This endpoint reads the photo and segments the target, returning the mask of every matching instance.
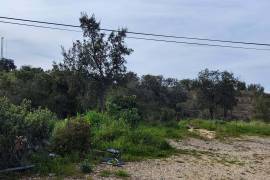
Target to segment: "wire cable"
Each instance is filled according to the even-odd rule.
[[[12,22],[6,21],[1,21],[0,19],[0,23],[11,24],[15,25],[19,25],[31,27],[43,28],[47,29],[58,30],[68,31],[75,32],[81,32],[83,31],[69,29],[63,28],[58,28],[46,26],[36,25],[21,23]]]
[[[172,43],[181,44],[196,45],[201,46],[216,47],[229,48],[238,49],[253,50],[266,51],[270,51],[270,49],[262,48],[245,47],[239,46],[235,46],[223,45],[215,44],[201,43],[191,42],[181,41],[167,40],[161,39],[147,38],[139,37],[127,36],[128,39],[133,39],[150,41],[161,42]],[[78,30],[74,30],[63,28],[58,28],[46,26],[36,25],[21,23],[12,22],[6,21],[1,21],[0,19],[0,23],[25,26],[29,27],[42,28],[48,29],[65,31],[78,32],[83,32]]]
[[[178,36],[170,35],[159,34],[149,33],[138,32],[128,31],[127,34],[130,34],[148,36],[160,37],[169,38],[183,39],[194,40],[204,41],[217,42],[227,43],[240,44],[249,45],[266,46],[270,46],[270,44],[268,43],[247,42],[241,41],[222,40],[220,39],[201,38],[197,37]],[[1,16],[0,15],[0,19],[7,19],[11,20],[29,22],[34,23],[38,23],[52,25],[69,27],[78,28],[82,27],[81,26],[77,25],[72,25],[68,24],[58,23],[43,21],[32,20],[28,19],[16,18]],[[99,30],[114,32],[120,32],[117,30],[109,29],[103,28],[102,28]]]
[[[197,45],[201,46],[218,47],[227,48],[240,49],[253,50],[266,51],[270,51],[270,49],[262,48],[257,48],[247,47],[237,46],[221,45],[215,44],[199,43],[192,42],[178,41],[168,40],[158,39],[146,38],[136,37],[128,36],[129,39],[136,39],[141,40],[154,41],[158,42],[175,43],[180,44]]]

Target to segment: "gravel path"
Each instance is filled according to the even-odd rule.
[[[126,179],[150,180],[165,179],[171,180],[178,179],[193,180],[202,179],[200,180],[209,179],[227,179],[240,180],[244,179],[257,180],[266,180],[270,179],[270,138],[248,137],[233,139],[228,139],[224,141],[213,140],[209,141],[198,139],[194,139],[192,138],[180,141],[169,140],[170,144],[179,150],[179,154],[165,159],[145,160],[147,161],[129,163],[121,168],[116,168],[104,165],[100,165],[96,170],[93,176],[93,179],[118,179],[112,175],[109,177],[101,177],[99,173],[103,170],[107,170],[114,171],[123,170],[129,173],[130,177]]]

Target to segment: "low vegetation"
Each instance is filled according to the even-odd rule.
[[[92,172],[95,164],[99,162],[108,155],[104,152],[108,148],[115,148],[121,150],[123,160],[128,161],[141,160],[151,158],[160,158],[169,156],[178,153],[185,153],[174,149],[168,144],[167,139],[179,139],[189,137],[195,135],[188,131],[189,127],[205,129],[216,132],[218,138],[231,137],[245,135],[270,136],[270,125],[266,123],[258,121],[245,122],[237,121],[230,121],[230,122],[214,120],[182,120],[178,123],[175,121],[161,122],[157,123],[140,121],[134,124],[129,121],[130,116],[119,117],[109,113],[101,113],[94,111],[90,111],[84,115],[79,115],[76,117],[51,122],[56,117],[48,111],[40,109],[36,111],[27,111],[27,105],[16,106],[9,103],[7,99],[1,99],[2,116],[8,117],[14,120],[15,126],[21,127],[15,124],[23,121],[28,122],[26,124],[30,130],[24,136],[33,144],[38,143],[37,139],[32,139],[33,135],[43,141],[47,139],[49,143],[45,148],[36,149],[31,155],[23,156],[26,162],[35,164],[34,172],[44,175],[53,174],[57,176],[75,175],[79,176],[83,174]],[[127,176],[123,172],[114,173],[115,176]],[[15,164],[21,159],[11,160],[5,162],[12,162]],[[9,143],[16,135],[12,136],[7,136]],[[44,132],[37,135],[37,128],[43,128],[38,132]],[[6,152],[9,158],[14,152]],[[11,116],[10,112],[11,113],[17,111],[16,116]],[[25,152],[31,152],[33,149],[25,149]],[[39,123],[31,117],[37,117]],[[23,132],[19,128],[17,132]],[[13,147],[11,143],[9,146]],[[2,164],[3,167],[7,165]]]
[[[205,129],[216,132],[218,138],[231,137],[235,137],[244,135],[259,136],[269,136],[270,134],[270,124],[264,122],[258,121],[252,121],[248,122],[240,121],[230,121],[228,122],[220,120],[214,120],[216,121],[210,120],[190,120],[186,121],[182,121],[178,124],[181,126],[185,126],[190,125],[194,127],[195,128],[200,128]]]
[[[108,170],[104,170],[100,172],[99,176],[104,177],[105,177],[115,176],[119,178],[125,179],[129,177],[130,177],[129,173],[127,173],[127,172],[123,170],[113,171]]]

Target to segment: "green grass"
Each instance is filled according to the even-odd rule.
[[[106,121],[97,126],[93,127],[93,140],[94,148],[100,150],[100,151],[105,150],[108,148],[113,148],[120,149],[122,153],[122,158],[126,161],[142,160],[149,158],[157,158],[166,157],[172,155],[175,151],[168,143],[165,139],[172,138],[178,139],[184,136],[183,132],[176,122],[173,126],[161,125],[163,124],[156,125],[141,123],[136,128],[132,128],[122,121],[110,120],[110,122]]]
[[[32,162],[35,166],[33,171],[35,172],[33,173],[39,174],[42,176],[46,176],[49,174],[53,174],[57,177],[68,176],[81,176],[82,174],[78,168],[77,169],[77,164],[76,162],[78,158],[77,155],[73,155],[62,157],[50,158],[44,153],[36,153],[38,154],[33,154],[31,160]]]
[[[179,124],[180,127],[186,127],[188,124],[193,126],[196,128],[201,128],[216,132],[217,136],[217,138],[232,137],[238,137],[242,135],[259,136],[270,136],[270,124],[264,123],[265,122],[253,121],[249,122],[237,121],[226,122],[222,121],[208,120],[184,120],[186,121],[181,121]]]
[[[114,175],[117,177],[122,178],[127,178],[131,176],[125,171],[123,170],[119,170],[115,172],[114,171]]]
[[[103,170],[100,172],[100,176],[103,177],[108,177],[112,175],[114,173],[109,170]]]

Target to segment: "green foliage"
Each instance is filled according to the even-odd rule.
[[[29,135],[28,137],[31,143],[35,144],[39,144],[41,139],[49,139],[54,126],[55,120],[56,122],[56,117],[53,113],[46,109],[42,109],[40,108],[36,110],[27,114],[27,115],[25,118],[25,125],[26,129],[24,130],[27,130]]]
[[[86,113],[85,118],[88,123],[90,123],[91,126],[96,127],[100,127],[101,124],[107,121],[109,121],[110,117],[105,114],[106,113],[101,113],[94,111],[90,111]]]
[[[238,117],[237,111],[230,116],[229,112],[236,106],[238,97],[243,97],[244,91],[253,94],[252,98],[258,95],[263,98],[256,105],[256,111],[255,118],[262,119],[266,119],[265,116],[264,93],[262,85],[250,84],[246,90],[245,84],[237,80],[232,73],[216,71],[205,70],[201,72],[196,80],[180,80],[159,76],[147,75],[140,77],[131,72],[126,74],[126,77],[118,79],[119,83],[110,85],[110,94],[97,94],[101,89],[95,79],[89,75],[87,78],[82,71],[71,71],[59,65],[54,64],[53,69],[49,71],[45,71],[41,68],[36,68],[29,66],[24,66],[16,70],[0,72],[0,96],[5,96],[14,104],[19,105],[25,99],[29,99],[33,108],[44,107],[57,114],[58,118],[64,118],[74,116],[78,113],[84,113],[88,110],[98,109],[98,100],[109,98],[107,109],[109,114],[117,115],[116,119],[123,118],[127,120],[132,126],[136,125],[138,120],[151,121],[165,121],[175,119],[188,118],[207,118],[211,117],[229,119],[234,117]],[[104,96],[102,99],[98,96]],[[107,86],[105,91],[108,92]]]
[[[0,58],[0,71],[4,71],[8,72],[16,69],[16,67],[13,60],[9,59],[2,58],[1,60]]]
[[[175,110],[168,108],[161,108],[161,115],[160,120],[163,121],[167,121],[167,122],[169,121],[176,120],[176,114]]]
[[[0,167],[8,167],[18,165],[26,156],[31,149],[36,148],[36,146],[41,147],[44,145],[44,141],[49,139],[52,129],[53,125],[52,121],[55,120],[55,117],[50,111],[41,109],[31,111],[29,106],[29,102],[25,101],[19,106],[14,105],[9,102],[6,98],[0,98],[0,153],[1,159],[0,163]]]
[[[158,121],[163,120],[163,121],[175,119],[177,113],[179,113],[179,110],[176,105],[179,103],[186,101],[187,96],[187,92],[184,86],[176,79],[170,78],[166,79],[161,76],[144,75],[140,80],[139,86],[137,85],[135,93],[137,97],[138,101],[138,106],[142,116],[144,120],[153,121]],[[174,114],[169,116],[166,116],[170,114]]]
[[[205,69],[199,73],[197,81],[198,96],[199,104],[200,104],[202,109],[208,109],[210,118],[213,119],[216,114],[217,110],[217,107],[220,106],[223,110],[223,118],[226,119],[228,110],[233,110],[234,106],[238,105],[237,104],[236,94],[237,95],[239,90],[238,88],[239,82],[236,78],[235,78],[233,74],[226,71],[221,72],[217,70],[218,71],[211,71],[207,69]]]
[[[14,142],[15,142],[17,136],[26,136],[26,132],[24,127],[24,123],[25,117],[27,113],[27,110],[22,107],[13,105],[5,98],[0,98],[0,119],[1,123],[0,130],[0,155],[1,159],[0,164],[0,168],[4,168],[16,165],[18,163],[19,163],[22,157],[18,157],[14,156],[13,152],[15,151],[15,146]],[[25,148],[22,148],[22,154],[26,153],[25,152]]]
[[[255,99],[254,107],[255,106],[254,118],[263,120],[267,122],[269,122],[270,120],[270,96],[262,95],[257,95]]]
[[[248,123],[244,122],[205,121],[199,120],[182,121],[178,124],[175,120],[188,117],[199,117],[205,114],[212,119],[221,117],[219,113],[223,109],[223,119],[227,118],[227,112],[232,111],[237,104],[237,97],[243,95],[242,91],[252,94],[249,99],[255,99],[254,106],[256,119],[270,120],[270,101],[262,86],[253,83],[247,87],[245,83],[237,80],[233,74],[226,71],[211,71],[207,69],[200,72],[196,80],[185,79],[180,81],[173,78],[165,78],[161,76],[146,75],[139,77],[133,72],[126,73],[126,57],[132,53],[132,49],[128,48],[125,43],[126,33],[126,28],[106,35],[100,30],[100,23],[96,21],[94,16],[89,17],[84,13],[80,19],[83,35],[83,40],[74,42],[72,47],[67,51],[63,49],[63,62],[59,64],[53,64],[53,69],[46,71],[41,68],[36,68],[29,66],[23,66],[17,70],[13,60],[5,59],[0,59],[0,168],[12,167],[29,161],[29,154],[37,150],[49,150],[45,146],[51,140],[51,150],[63,156],[49,159],[47,155],[34,154],[31,160],[36,166],[36,173],[54,173],[58,175],[72,175],[77,173],[75,163],[79,162],[84,155],[88,154],[87,159],[98,159],[92,150],[103,151],[108,148],[118,148],[122,153],[124,160],[138,160],[146,158],[155,158],[168,156],[175,152],[165,139],[170,138],[179,139],[191,135],[186,128],[189,124],[196,127],[216,131],[218,137],[248,135],[270,136],[270,125],[265,123],[253,121]],[[91,172],[93,166],[86,160],[80,164],[81,170],[86,173]],[[119,177],[129,177],[126,172],[120,171],[113,174]],[[56,113],[58,117],[64,118],[76,116],[59,122],[52,112]],[[106,106],[107,112],[105,112],[105,100],[109,97]],[[97,108],[104,113],[92,111]],[[92,109],[82,117],[79,115]],[[104,172],[104,176],[110,174]]]
[[[63,56],[64,58],[63,63],[59,63],[59,68],[62,70],[70,71],[75,73],[78,72],[84,76],[84,78],[88,79],[90,78],[95,83],[96,87],[96,95],[98,96],[99,104],[99,110],[104,112],[105,108],[105,100],[107,91],[115,84],[120,82],[122,78],[126,72],[126,68],[125,64],[126,62],[125,57],[131,54],[133,50],[127,47],[125,43],[126,33],[127,29],[122,29],[116,32],[111,32],[107,37],[102,31],[101,33],[100,24],[96,19],[94,15],[90,17],[86,14],[82,14],[80,20],[83,33],[83,41],[79,41],[74,42],[72,47],[69,51],[63,50]]]
[[[119,120],[125,121],[133,127],[136,126],[141,119],[141,118],[138,111],[136,99],[136,96],[132,95],[134,96],[118,96],[112,97],[110,101],[107,104],[107,109],[109,113],[109,114],[113,115],[116,119],[121,119]]]
[[[83,173],[91,173],[93,170],[92,166],[89,160],[85,159],[87,160],[85,160],[80,164],[80,168]]]
[[[125,160],[137,160],[142,159],[148,157],[162,157],[170,155],[174,151],[169,145],[165,139],[170,137],[171,138],[177,138],[182,136],[180,128],[176,125],[166,127],[161,125],[149,125],[140,123],[137,127],[133,128],[123,120],[117,120],[106,118],[110,120],[102,121],[99,127],[92,127],[93,148],[95,149],[104,150],[108,148],[113,148],[120,149]]]
[[[131,176],[125,171],[123,170],[117,170],[119,171],[114,172],[115,176],[122,178],[126,178]]]
[[[30,101],[25,101],[19,106],[14,105],[9,102],[7,98],[0,98],[0,153],[1,160],[0,165],[1,168],[13,166],[17,165],[21,163],[22,159],[26,159],[29,151],[34,148],[44,146],[44,141],[49,139],[53,128],[53,122],[55,118],[54,114],[49,111],[45,109],[41,109],[30,111]]]
[[[119,119],[124,121],[128,123],[131,127],[135,127],[141,119],[140,114],[139,116],[138,110],[137,108],[134,108],[130,109],[122,110],[119,114]]]
[[[66,157],[57,156],[59,157],[49,158],[47,153],[36,153],[31,156],[31,162],[36,165],[35,166],[33,172],[37,173],[41,175],[47,175],[50,173],[52,173],[56,175],[57,176],[69,176],[78,175],[79,173],[77,170],[76,163],[74,163],[73,164],[72,159],[75,159],[69,155],[64,156]]]
[[[114,173],[108,170],[103,170],[100,172],[100,176],[103,177],[108,177]]]
[[[82,118],[73,118],[68,120],[63,128],[59,128],[54,132],[54,136],[52,137],[53,141],[52,148],[55,152],[62,154],[74,153],[75,152],[84,153],[90,150],[91,144],[90,129],[90,125],[87,121]]]

